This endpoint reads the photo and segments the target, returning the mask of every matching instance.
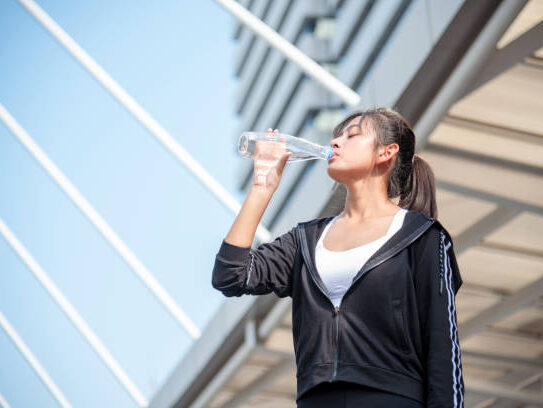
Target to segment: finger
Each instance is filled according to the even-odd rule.
[[[292,154],[291,152],[286,152],[281,158],[281,162],[280,160],[281,167],[285,167],[284,166]]]
[[[254,156],[255,158],[259,156],[262,150],[262,142],[261,140],[257,140],[255,141],[255,145]]]

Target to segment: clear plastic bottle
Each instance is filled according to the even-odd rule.
[[[273,133],[248,131],[242,133],[238,141],[238,151],[240,155],[247,158],[251,158],[254,154],[257,140],[261,140],[279,143],[284,143],[287,151],[292,153],[287,162],[293,162],[317,159],[329,160],[334,150],[331,146],[322,146],[302,138],[297,137],[282,133]]]

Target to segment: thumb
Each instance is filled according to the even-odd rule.
[[[287,152],[281,157],[280,164],[282,169],[286,164],[287,160],[288,162],[289,157],[291,157],[292,153],[293,152]]]

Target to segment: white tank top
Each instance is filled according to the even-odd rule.
[[[323,246],[324,237],[332,224],[339,216],[334,217],[326,226],[317,243],[315,251],[315,260],[317,269],[321,278],[328,290],[328,295],[336,307],[339,307],[342,297],[349,287],[354,277],[372,255],[393,235],[402,227],[405,215],[408,211],[402,208],[395,214],[391,223],[385,235],[378,239],[357,247],[344,251],[330,251]]]

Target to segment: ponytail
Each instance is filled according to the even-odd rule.
[[[418,155],[414,154],[410,174],[403,187],[400,196],[399,206],[406,209],[419,211],[424,213],[430,217],[437,219],[438,215],[437,205],[436,201],[434,173],[430,165]]]

